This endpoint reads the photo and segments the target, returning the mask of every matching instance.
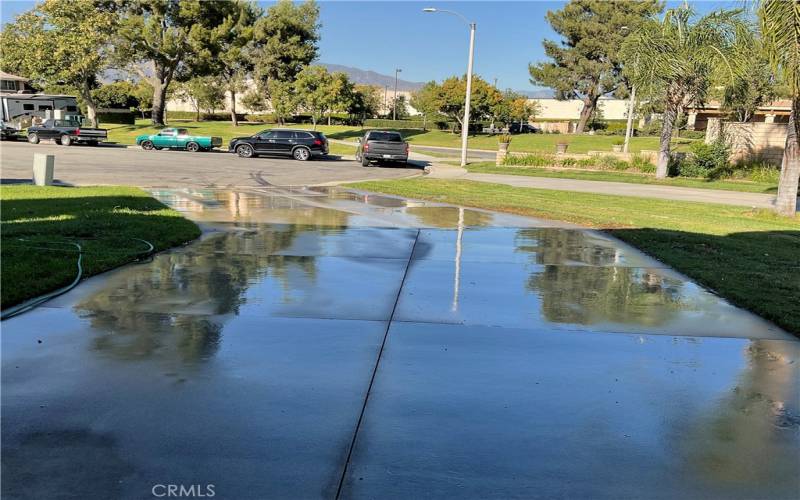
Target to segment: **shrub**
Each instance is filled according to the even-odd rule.
[[[660,135],[661,131],[662,124],[660,120],[654,120],[649,123],[643,127],[637,129],[639,136],[656,136]]]
[[[515,166],[528,166],[541,167],[556,166],[560,163],[553,156],[542,154],[526,154],[524,155],[507,155],[504,161],[504,165]]]
[[[277,121],[275,115],[270,113],[265,113],[263,114],[245,114],[244,119],[249,122],[255,122],[274,123]]]
[[[749,160],[727,165],[723,168],[717,168],[709,173],[709,178],[714,179],[735,179],[748,180],[761,183],[777,183],[780,176],[780,167],[758,158],[754,158]]]
[[[651,161],[649,156],[638,153],[631,156],[630,164],[631,168],[643,173],[655,173],[656,167]]]
[[[723,171],[729,167],[730,147],[725,143],[724,139],[719,139],[709,144],[698,141],[690,145],[691,153],[682,160],[678,162],[678,175],[686,177],[707,177],[715,171]]]
[[[364,127],[375,128],[402,129],[423,129],[424,125],[423,121],[413,120],[397,120],[375,119],[367,119],[363,122]]]
[[[687,130],[686,131],[682,131],[680,135],[682,138],[693,139],[704,139],[705,137],[706,131]]]
[[[604,156],[597,157],[594,163],[595,168],[614,170],[626,170],[631,166],[628,162],[621,160],[616,157],[612,155],[602,155]]]
[[[196,120],[197,114],[193,111],[167,111],[166,116],[167,120]],[[208,121],[229,121],[231,117],[230,113],[224,112],[226,113],[200,113],[201,120]],[[237,118],[243,121],[245,116],[244,114],[237,113]]]

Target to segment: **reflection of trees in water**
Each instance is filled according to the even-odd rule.
[[[744,354],[748,362],[738,378],[738,382],[729,395],[721,399],[687,432],[681,432],[682,444],[689,457],[688,466],[705,480],[738,485],[762,486],[766,485],[798,494],[800,483],[798,476],[800,461],[798,432],[800,428],[799,374],[796,361],[800,355],[800,350],[794,342],[760,340],[751,340]]]
[[[436,227],[449,228],[458,227],[460,222],[459,217],[459,207],[408,207],[405,212],[418,218],[420,222],[429,227]],[[467,209],[463,211],[463,221],[461,221],[462,226],[488,226],[492,221],[492,214]]]
[[[541,297],[542,312],[549,321],[569,323],[588,324],[604,322],[632,323],[651,326],[665,323],[678,311],[686,306],[681,301],[681,284],[644,269],[617,266],[599,267],[615,263],[619,256],[614,248],[599,245],[589,236],[582,232],[557,229],[520,230],[517,239],[518,251],[530,252],[536,263],[579,262],[594,264],[585,266],[548,265],[533,272],[527,281],[527,288]]]
[[[590,236],[585,231],[554,228],[535,228],[531,229],[521,229],[517,232],[516,241],[517,251],[530,253],[537,264],[577,262],[593,265],[612,265],[618,262],[620,250],[612,246],[598,244],[596,239]]]
[[[206,239],[180,251],[158,255],[151,264],[130,267],[112,278],[105,287],[76,305],[76,309],[90,313],[92,327],[97,331],[112,333],[96,337],[94,348],[124,359],[146,358],[157,351],[162,355],[168,351],[184,362],[198,361],[212,356],[217,350],[226,319],[224,315],[238,314],[245,292],[251,284],[270,276],[279,281],[287,294],[293,287],[291,280],[301,279],[314,281],[316,277],[315,257],[278,256],[270,254],[290,247],[299,233],[307,229],[291,224],[257,231],[224,233]]]

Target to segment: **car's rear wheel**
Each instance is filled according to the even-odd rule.
[[[155,148],[153,142],[149,140],[146,140],[141,143],[142,150],[152,150]]]
[[[38,134],[34,132],[28,134],[28,142],[32,144],[38,144],[40,141]]]
[[[248,144],[241,144],[236,147],[235,151],[239,157],[248,158],[252,157],[254,155],[254,151],[252,147]]]
[[[190,152],[196,152],[200,150],[200,147],[198,143],[194,142],[189,142],[186,146],[186,150]]]
[[[363,167],[367,167],[370,165],[370,161],[367,157],[363,156],[361,158],[361,164]]]
[[[63,146],[70,146],[72,143],[72,139],[69,135],[65,134],[63,134],[60,138],[60,144]]]
[[[307,148],[303,147],[297,147],[292,153],[293,159],[300,161],[307,161],[311,156],[311,152]]]

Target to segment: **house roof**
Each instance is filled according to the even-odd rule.
[[[14,75],[1,71],[0,72],[0,79],[4,80],[17,81],[27,82],[30,80],[29,79]]]

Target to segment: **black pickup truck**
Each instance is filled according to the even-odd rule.
[[[362,166],[369,166],[371,161],[387,161],[407,163],[409,151],[409,147],[408,143],[404,141],[400,133],[393,131],[370,130],[363,137],[359,139],[356,154],[356,160],[361,162]]]
[[[68,146],[74,143],[85,143],[91,145],[97,145],[98,143],[107,139],[107,130],[103,129],[83,127],[81,119],[78,116],[65,119],[49,119],[38,125],[33,125],[27,129],[27,134],[28,142],[34,144],[38,144],[41,140],[52,139],[64,146]]]

